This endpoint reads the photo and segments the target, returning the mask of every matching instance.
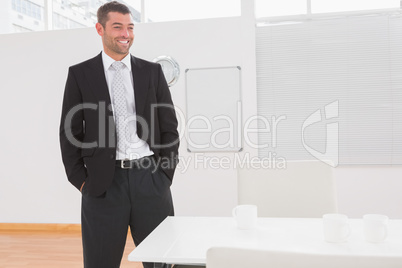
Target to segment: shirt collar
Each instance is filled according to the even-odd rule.
[[[110,66],[116,61],[113,59],[103,51],[102,52],[102,59],[104,67],[104,70],[109,70]],[[131,70],[131,55],[130,53],[120,61],[129,69],[130,72]]]

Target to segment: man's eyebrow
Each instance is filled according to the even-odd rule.
[[[123,25],[123,24],[119,22],[116,22],[112,23],[112,25]],[[130,26],[134,26],[134,23],[129,23],[131,24],[127,24]]]

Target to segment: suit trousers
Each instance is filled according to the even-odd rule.
[[[84,268],[118,268],[120,265],[126,241],[129,225],[134,243],[137,247],[167,216],[173,216],[174,214],[172,198],[170,189],[171,181],[163,171],[157,168],[153,157],[145,157],[131,168],[126,170],[116,165],[114,179],[112,184],[105,193],[97,197],[93,197],[86,194],[85,185],[83,187],[81,216],[84,263]],[[143,263],[145,268],[160,267],[167,267],[163,264]]]

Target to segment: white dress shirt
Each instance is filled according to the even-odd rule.
[[[128,124],[130,135],[130,144],[125,152],[119,151],[117,148],[116,153],[116,160],[129,159],[138,159],[142,157],[147,156],[153,155],[153,153],[150,149],[148,144],[143,140],[140,139],[137,134],[135,101],[133,81],[133,75],[131,69],[131,55],[129,54],[125,57],[121,61],[124,65],[122,72],[123,78],[123,83],[126,91],[125,95],[127,104],[127,113],[130,119]],[[113,99],[114,94],[113,94],[111,86],[112,84],[115,72],[114,68],[110,66],[116,61],[106,54],[107,53],[102,52],[102,59],[104,67],[105,75],[109,91],[109,93],[112,105],[112,109],[114,114]]]

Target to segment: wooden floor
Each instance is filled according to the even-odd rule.
[[[76,268],[83,267],[81,236],[80,232],[74,231],[46,231],[40,230],[32,231],[0,230],[0,268],[28,267],[35,268]],[[135,248],[131,238],[128,238],[121,266],[121,268],[142,268],[142,263],[128,262],[127,257],[130,252]]]

